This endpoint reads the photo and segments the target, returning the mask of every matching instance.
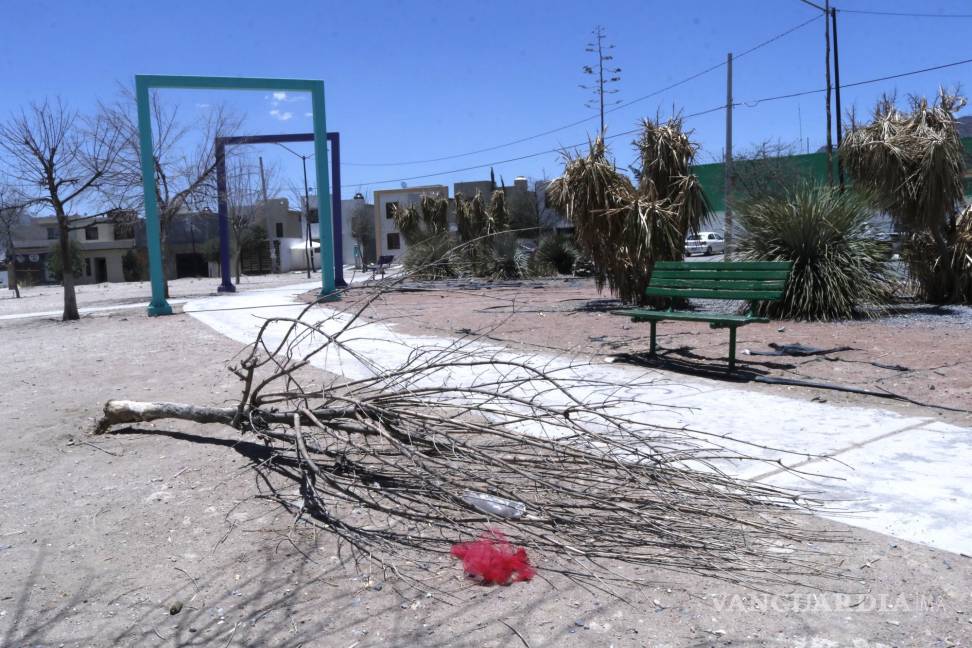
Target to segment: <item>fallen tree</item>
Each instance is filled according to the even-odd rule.
[[[360,315],[380,292],[348,312],[336,313],[311,303],[296,317],[267,318],[234,372],[243,382],[242,396],[233,407],[205,407],[186,404],[109,400],[95,431],[102,435],[120,426],[165,419],[224,424],[265,442],[280,473],[298,487],[299,495],[277,488],[272,495],[302,520],[336,535],[355,561],[375,561],[419,587],[426,571],[442,561],[454,543],[470,540],[492,526],[542,559],[539,568],[597,586],[620,582],[648,583],[655,568],[689,571],[737,582],[794,581],[803,575],[834,576],[816,558],[820,549],[803,544],[840,541],[841,536],[813,529],[799,518],[823,506],[792,490],[729,476],[726,467],[767,460],[753,456],[767,449],[730,438],[651,424],[653,406],[643,402],[643,384],[618,385],[599,378],[596,365],[515,354],[489,347],[475,337],[409,350],[405,360],[389,368],[377,362],[388,340],[373,339]],[[320,365],[345,367],[348,378],[321,380]],[[649,569],[617,571],[617,563]]]

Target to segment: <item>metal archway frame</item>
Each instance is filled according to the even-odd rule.
[[[296,133],[290,134],[237,136],[217,137],[214,142],[216,161],[216,170],[220,243],[221,285],[217,288],[218,292],[235,292],[230,264],[229,236],[225,152],[226,146],[249,144],[265,144],[311,142],[315,140],[315,133]],[[330,163],[332,187],[331,202],[335,287],[347,287],[343,275],[343,229],[341,205],[340,156],[340,135],[336,132],[328,132],[325,137],[331,145],[331,156]],[[320,197],[318,207],[320,215]]]
[[[307,92],[311,95],[316,180],[319,196],[330,194],[327,154],[324,81],[267,78],[148,75],[135,75],[139,130],[140,155],[152,295],[148,310],[149,316],[170,315],[172,310],[165,297],[165,286],[161,244],[159,214],[155,188],[154,151],[149,94],[151,89],[212,89]],[[335,286],[331,205],[329,201],[319,201],[319,233],[321,256],[322,297],[334,296]]]

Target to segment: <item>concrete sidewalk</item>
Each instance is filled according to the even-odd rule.
[[[617,397],[641,404],[637,411],[626,412],[644,424],[689,429],[706,442],[721,441],[726,447],[828,477],[804,479],[765,463],[743,462],[721,467],[743,477],[816,491],[823,497],[842,500],[856,513],[838,519],[861,527],[954,552],[972,553],[972,430],[944,424],[930,417],[906,416],[875,408],[836,406],[746,390],[717,381],[685,378],[664,372],[606,363],[574,367],[569,359],[535,355],[529,361],[588,383],[599,381],[601,388],[584,387],[574,395],[585,400]],[[184,311],[226,336],[243,343],[252,342],[264,318],[278,316],[295,317],[306,304],[296,304],[296,296],[316,285],[304,284],[238,294],[191,300],[184,305]],[[347,354],[330,351],[314,359],[314,364],[331,372],[357,378],[402,365],[416,349],[440,353],[457,342],[451,338],[402,335],[389,325],[362,321],[342,338],[346,345],[369,359],[368,366]],[[314,318],[328,319],[323,328],[334,334],[346,323],[346,317],[328,309],[317,309]],[[511,354],[500,347],[476,343],[463,349],[464,354]],[[447,379],[468,385],[483,379],[482,369],[474,373],[451,371]],[[283,327],[268,332],[272,342],[282,338]],[[723,441],[724,435],[756,446]]]

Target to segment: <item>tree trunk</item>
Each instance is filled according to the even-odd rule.
[[[8,249],[8,257],[9,261],[8,266],[8,281],[9,289],[14,291],[15,297],[19,299],[21,296],[17,279],[17,274],[15,251],[12,245]]]
[[[64,306],[62,316],[62,321],[79,320],[80,316],[78,311],[75,288],[75,280],[70,250],[69,232],[67,218],[62,214],[58,214],[59,231],[60,237],[59,244],[62,267],[62,281],[64,301]]]
[[[170,297],[169,293],[169,289],[167,271],[168,247],[166,228],[160,226],[160,247],[162,254],[162,278],[164,290],[164,297],[167,301]]]

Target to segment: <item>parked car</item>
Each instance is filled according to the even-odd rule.
[[[701,232],[697,234],[689,235],[685,241],[685,252],[686,256],[690,256],[694,254],[710,255],[724,253],[725,242],[722,236],[713,232]]]

